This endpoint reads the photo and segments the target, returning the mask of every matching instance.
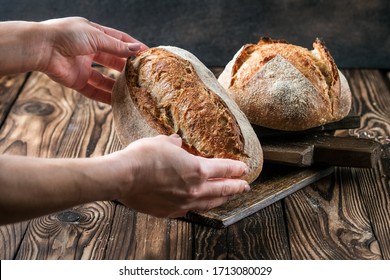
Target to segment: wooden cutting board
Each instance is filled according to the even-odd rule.
[[[279,138],[267,138],[261,141],[264,155],[264,160],[267,162],[300,166],[310,166],[316,164],[323,164],[335,166],[342,166],[364,168],[373,168],[380,158],[381,152],[381,144],[374,140],[364,139],[360,139],[353,137],[338,137],[330,135],[319,134],[307,135],[299,137],[294,136]]]
[[[278,165],[268,164],[265,168],[260,176],[255,182],[251,184],[251,191],[236,196],[226,203],[220,206],[205,212],[189,212],[184,219],[205,225],[217,228],[224,228],[246,217],[279,200],[308,185],[320,179],[333,173],[334,167],[324,167],[296,168]]]
[[[265,162],[263,171],[258,179],[251,184],[252,188],[250,192],[238,195],[223,205],[205,212],[190,212],[184,219],[221,229],[246,217],[306,186],[332,173],[335,166],[365,167],[372,168],[380,158],[381,145],[373,140],[358,139],[353,137],[337,137],[332,135],[333,131],[341,129],[352,129],[360,126],[360,116],[349,116],[340,121],[304,131],[296,132],[289,132],[273,130],[257,126],[253,127],[260,140],[263,149]]]
[[[274,130],[254,125],[252,125],[262,145],[265,161],[274,163],[298,166],[310,166],[316,164],[325,164],[335,166],[343,166],[365,168],[371,168],[375,166],[380,157],[381,151],[381,144],[372,139],[361,139],[353,137],[338,137],[331,135],[335,130],[346,129],[352,129],[360,127],[360,117],[351,115],[339,121],[303,131],[293,132]]]

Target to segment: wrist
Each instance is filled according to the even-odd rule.
[[[30,26],[30,30],[31,34],[34,34],[34,38],[30,38],[33,42],[30,47],[30,52],[34,59],[31,65],[33,71],[39,71],[43,72],[47,66],[51,58],[53,47],[52,39],[53,35],[49,25],[48,25],[43,22],[36,22]]]
[[[37,22],[12,21],[0,23],[0,61],[2,62],[2,66],[0,70],[0,74],[10,74],[27,72],[31,71],[40,70],[44,58],[47,53],[49,44],[47,44],[45,27],[41,24]],[[12,33],[8,31],[12,29]]]
[[[94,200],[120,200],[123,196],[123,194],[128,192],[132,184],[132,169],[128,167],[128,159],[123,160],[120,155],[120,152],[116,152],[108,155],[87,159],[86,160],[87,164],[86,173],[88,178],[93,178],[91,188],[91,192],[94,192]]]

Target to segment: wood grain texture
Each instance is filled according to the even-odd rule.
[[[381,144],[376,141],[369,139],[360,139],[348,136],[344,137],[316,133],[312,135],[306,135],[277,138],[269,138],[261,140],[264,156],[264,160],[275,163],[299,166],[309,166],[317,164],[323,164],[331,166],[341,166],[354,167],[371,168],[376,165],[381,156]]]
[[[228,231],[228,245],[230,249],[228,255],[228,259],[235,259],[239,260],[244,259],[291,259],[291,253],[288,245],[289,243],[287,229],[283,217],[283,207],[282,203],[278,202],[268,206],[270,208],[265,211],[259,211],[247,219],[231,226]]]
[[[65,129],[72,114],[72,108],[77,101],[71,90],[67,90],[55,83],[50,81],[45,75],[37,72],[32,74],[27,81],[17,100],[13,105],[0,131],[0,153],[42,157],[55,157],[60,145]],[[3,258],[14,259],[23,239],[29,222],[25,222],[20,224],[1,226],[2,237],[2,241],[12,240],[10,244],[2,242],[0,246]]]
[[[380,259],[381,257],[377,242],[370,226],[369,218],[362,202],[361,194],[356,186],[356,181],[347,169],[339,169],[336,172],[333,181],[326,180],[320,181],[307,188],[293,194],[285,200],[287,221],[290,235],[290,240],[292,255],[292,259]]]
[[[0,153],[23,155],[42,157],[55,157],[61,143],[66,128],[73,112],[73,108],[77,102],[77,98],[73,91],[65,88],[53,82],[43,74],[36,72],[31,75],[19,97],[13,106],[0,132]]]
[[[192,245],[192,224],[178,219],[169,219],[157,218],[144,214],[135,212],[119,204],[117,204],[111,235],[113,236],[108,243],[106,259],[191,259]]]
[[[12,75],[8,76],[1,76],[0,79],[0,129],[3,124],[13,104],[17,98],[22,86],[26,79],[28,75]],[[6,226],[0,227],[0,259],[13,259],[16,252],[19,246],[20,242],[20,238],[24,233],[29,222],[25,222]]]
[[[114,206],[109,202],[98,202],[84,205],[67,210],[80,218],[68,221],[60,218],[62,212],[56,213],[32,220],[29,225],[28,229],[15,259],[60,259],[64,260],[81,259],[102,259],[105,254],[105,249],[110,231],[110,222],[112,218]]]
[[[21,259],[103,259],[105,255],[105,249],[109,240],[112,221],[116,205],[112,202],[95,202],[70,209],[34,220],[29,226],[17,257]],[[103,155],[118,148],[119,142],[113,130],[111,110],[111,106],[90,100],[73,91],[70,93],[77,96],[78,102],[73,104],[71,117],[63,131],[63,137],[58,151],[55,156],[60,158],[69,157],[86,157]],[[81,217],[80,221],[71,223],[61,220],[57,216],[67,212],[78,213]]]
[[[390,237],[389,181],[385,170],[384,157],[373,169],[337,168],[333,181],[323,181],[302,190],[285,199],[287,221],[290,235],[291,250],[293,259],[389,259],[388,249]],[[353,109],[362,119],[360,128],[347,131],[347,133],[356,137],[373,139],[381,143],[386,143],[389,136],[390,121],[389,116],[390,94],[388,84],[378,70],[350,70],[345,72],[353,94]]]
[[[284,220],[283,208],[281,202],[277,202],[240,221],[226,228],[218,229],[200,225],[195,225],[194,234],[194,240],[193,259],[250,259],[291,259],[287,230]]]
[[[351,134],[359,138],[375,139],[384,145],[390,143],[390,98],[389,79],[382,75],[379,70],[346,70],[344,72],[349,82],[351,90],[353,94],[352,109],[355,113],[361,116],[361,123],[360,128],[352,130]]]
[[[382,160],[378,163],[377,168],[370,170],[360,170],[356,171],[356,175],[364,203],[371,222],[371,226],[376,237],[380,248],[383,259],[390,259],[389,245],[390,243],[390,200],[389,159],[390,127],[390,81],[387,75],[383,75],[380,71],[370,70],[351,70],[346,73],[351,79],[351,85],[354,95],[355,110],[362,115],[362,121],[361,128],[350,132],[357,137],[374,139],[383,144]]]
[[[28,74],[23,74],[19,75],[0,76],[0,128],[5,120],[13,104],[17,98],[22,88],[22,87],[28,76]]]
[[[374,168],[381,157],[381,145],[377,141],[366,139],[357,139],[354,137],[346,137],[325,136],[315,139],[313,161],[317,164],[325,164],[335,166],[357,167],[364,168]]]
[[[18,223],[8,225],[0,226],[0,260],[10,260],[14,259],[16,255],[20,245],[21,241],[29,223],[29,221]]]

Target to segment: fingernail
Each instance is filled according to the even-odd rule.
[[[244,171],[243,175],[248,175],[250,172],[249,168],[247,166]]]
[[[245,192],[249,192],[251,189],[251,188],[249,184],[246,184],[244,187]]]
[[[180,135],[176,134],[173,134],[169,136],[176,138],[181,138]]]
[[[139,51],[141,48],[141,44],[139,43],[129,43],[128,45],[128,49],[131,51]]]

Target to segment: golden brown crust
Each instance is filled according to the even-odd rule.
[[[228,91],[245,113],[250,121],[255,124],[275,129],[288,130],[302,130],[339,120],[345,116],[345,112],[349,113],[350,105],[350,90],[344,90],[344,96],[340,97],[341,91],[339,72],[333,59],[323,42],[318,39],[313,43],[314,51],[309,51],[308,49],[290,44],[285,41],[275,40],[268,38],[263,38],[256,44],[249,44],[242,47],[225,69],[218,80]]]
[[[147,137],[149,132],[155,134],[179,134],[183,140],[183,147],[190,153],[210,158],[227,158],[245,161],[252,172],[244,178],[251,182],[258,176],[262,168],[262,151],[258,140],[249,122],[237,106],[224,91],[215,78],[210,76],[203,64],[195,60],[193,56],[183,50],[159,47],[150,49],[141,53],[134,61],[128,60],[125,71],[121,74],[127,78],[118,79],[113,92],[113,109],[116,128],[122,143],[126,145],[135,139],[128,130],[133,127],[126,125],[139,121],[130,118],[135,114],[141,118],[141,130],[146,130],[137,136]],[[126,83],[125,95],[123,84],[124,79]],[[137,113],[128,113],[135,110]]]
[[[150,49],[143,53],[137,65],[137,69],[133,69],[132,63],[128,65],[129,81],[129,91],[133,101],[138,107],[149,124],[161,134],[169,134],[178,133],[183,139],[183,147],[193,154],[209,158],[213,157],[239,159],[244,153],[243,137],[237,122],[220,97],[207,88],[194,73],[195,71],[189,62],[163,49]]]

